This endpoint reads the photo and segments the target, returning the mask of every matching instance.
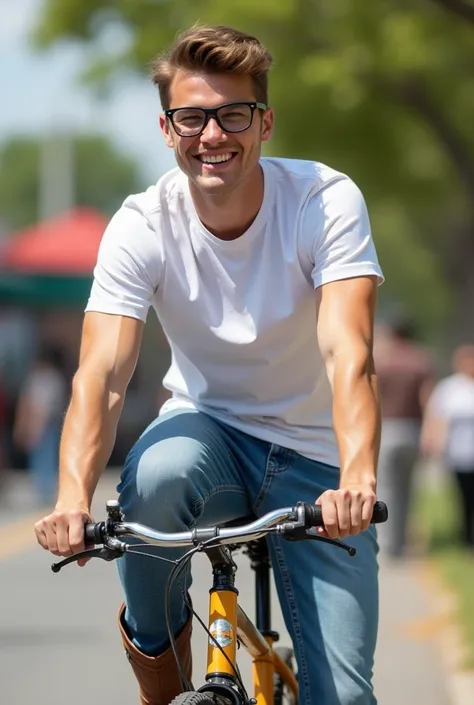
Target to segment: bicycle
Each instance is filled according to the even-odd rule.
[[[177,547],[188,546],[194,547],[175,562],[169,576],[165,602],[167,626],[171,645],[180,671],[183,692],[172,701],[172,705],[282,705],[284,701],[291,705],[298,705],[298,687],[292,649],[275,647],[279,636],[271,627],[270,579],[271,565],[265,536],[275,531],[288,540],[320,540],[346,550],[351,557],[357,550],[346,544],[315,533],[310,530],[323,524],[320,506],[302,503],[268,513],[260,518],[248,517],[221,525],[172,534],[159,532],[141,524],[125,522],[119,503],[113,499],[106,503],[107,520],[85,525],[85,544],[97,546],[68,557],[52,565],[53,573],[82,557],[97,557],[109,561],[119,558],[127,551],[160,559],[162,557],[136,550],[143,546]],[[170,619],[169,596],[173,581],[196,552],[205,552],[212,564],[213,585],[210,591],[208,628],[188,603],[193,614],[209,635],[207,669],[204,685],[195,690],[184,673],[179,661]],[[254,624],[238,603],[238,591],[235,587],[236,565],[231,554],[242,544],[251,562],[251,568],[255,571],[256,617]],[[241,645],[249,652],[253,663],[253,697],[249,697],[243,683],[237,662],[237,650]],[[387,506],[382,502],[376,502],[371,523],[383,523],[388,517]],[[129,544],[119,539],[125,536],[139,538],[143,544]]]

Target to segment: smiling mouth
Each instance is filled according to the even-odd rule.
[[[201,154],[195,155],[195,158],[202,164],[206,166],[211,166],[225,164],[231,161],[238,153],[232,152],[228,152],[214,155],[207,155]]]

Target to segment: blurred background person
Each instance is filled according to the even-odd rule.
[[[418,458],[423,411],[435,380],[434,366],[429,352],[415,341],[415,331],[413,323],[408,317],[399,316],[387,324],[379,326],[376,333],[375,360],[382,410],[382,430],[378,472],[378,497],[387,503],[389,510],[389,521],[378,529],[379,542],[382,552],[392,557],[398,557],[404,554],[407,543],[407,528],[414,481],[414,469]]]
[[[459,346],[454,352],[452,360],[453,374],[441,380],[435,387],[429,400],[423,427],[421,447],[424,454],[429,457],[442,457],[455,479],[459,492],[461,511],[461,538],[466,547],[474,549],[474,344]]]
[[[19,396],[14,423],[14,441],[25,453],[35,495],[40,504],[50,506],[55,500],[56,495],[60,432],[67,401],[67,385],[65,355],[59,347],[52,345],[46,345],[41,350],[27,378]]]

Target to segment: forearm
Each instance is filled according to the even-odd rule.
[[[448,425],[445,419],[437,417],[427,412],[423,423],[420,438],[420,449],[422,454],[428,457],[438,457],[442,456],[446,448],[447,436],[447,431]]]
[[[106,378],[101,375],[88,374],[84,375],[79,372],[74,379],[72,397],[65,419],[60,446],[59,490],[57,508],[79,506],[88,510],[91,504],[93,495],[101,474],[107,463],[111,454],[115,440],[118,422],[123,403],[123,396],[119,395],[111,390]]]
[[[381,422],[378,389],[372,355],[368,349],[354,355],[354,350],[336,356],[332,367],[333,409],[333,421],[340,455],[341,473],[341,484],[346,486],[353,483],[369,485],[376,489],[376,473],[380,443]]]

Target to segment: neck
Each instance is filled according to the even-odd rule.
[[[474,372],[460,370],[458,374],[462,374],[461,375],[470,379],[474,381]]]
[[[216,237],[223,240],[231,240],[236,239],[245,233],[255,219],[262,205],[264,192],[264,182],[262,168],[258,165],[243,185],[239,186],[229,193],[211,195],[203,193],[191,182],[189,183],[191,196],[198,216],[203,225]]]

